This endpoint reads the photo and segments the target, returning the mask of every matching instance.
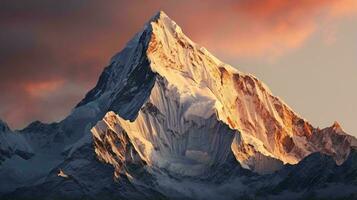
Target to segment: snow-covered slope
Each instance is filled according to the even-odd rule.
[[[9,191],[12,189],[17,187],[23,183],[25,178],[22,177],[24,173],[22,172],[25,170],[19,170],[14,166],[19,165],[25,162],[34,157],[34,151],[28,143],[24,136],[11,130],[6,123],[0,120],[0,177],[0,193],[4,191]]]
[[[342,131],[336,132],[334,128],[321,130],[313,128],[308,122],[297,115],[283,102],[278,98],[272,95],[269,89],[254,76],[240,72],[236,69],[220,61],[203,48],[193,42],[182,32],[181,28],[164,13],[160,12],[147,23],[143,31],[139,33],[128,45],[126,49],[113,58],[110,73],[112,80],[106,85],[113,85],[114,80],[119,81],[122,88],[108,86],[104,88],[95,88],[91,98],[86,99],[92,101],[109,91],[113,93],[107,101],[110,105],[109,109],[118,114],[117,124],[129,134],[133,134],[132,141],[142,158],[150,163],[147,153],[159,157],[152,148],[166,149],[161,145],[167,145],[171,148],[176,145],[177,141],[170,139],[169,134],[180,136],[187,132],[187,128],[191,129],[190,125],[185,125],[182,121],[192,121],[199,125],[207,127],[213,123],[211,118],[227,125],[241,134],[234,134],[234,140],[231,144],[231,148],[238,161],[245,167],[263,173],[270,172],[280,168],[283,163],[294,164],[313,152],[319,151],[334,156],[338,163],[342,163],[348,154],[351,143],[355,143],[355,139]],[[146,153],[142,153],[138,146],[137,141],[144,144]],[[166,142],[157,141],[156,137],[165,138]],[[185,154],[186,148],[180,154]],[[198,138],[200,133],[196,130]],[[202,153],[199,157],[205,157]],[[109,72],[105,71],[103,76]],[[206,138],[211,134],[207,133]],[[126,50],[131,47],[131,51]],[[343,144],[339,143],[343,139]]]
[[[5,159],[10,158],[13,156],[18,156],[24,159],[28,159],[33,155],[33,151],[32,149],[23,136],[23,135],[16,133],[12,132],[6,123],[1,120],[0,121],[0,166]]]

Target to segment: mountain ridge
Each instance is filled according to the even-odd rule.
[[[233,151],[241,164],[252,169],[260,162],[262,156],[267,158],[266,163],[278,163],[274,160],[281,160],[285,163],[294,164],[314,151],[323,151],[328,154],[335,156],[337,162],[341,163],[348,153],[348,147],[344,150],[337,145],[335,150],[335,145],[325,144],[329,147],[322,146],[317,139],[311,140],[316,143],[310,143],[310,137],[321,136],[320,131],[298,115],[282,101],[277,97],[273,96],[267,86],[252,75],[243,73],[217,59],[205,49],[191,41],[182,31],[182,29],[163,12],[158,12],[145,26],[144,30],[138,34],[140,38],[136,39],[141,50],[141,55],[146,55],[149,62],[145,63],[146,69],[153,72],[155,77],[160,76],[168,81],[168,87],[173,87],[179,91],[179,95],[189,98],[199,96],[206,100],[210,99],[213,104],[207,106],[218,112],[218,118],[232,128],[241,132],[242,138],[236,138],[232,146]],[[112,59],[114,63],[123,58],[120,53]],[[345,135],[349,143],[354,143],[355,138]],[[201,112],[196,107],[194,112]],[[249,145],[248,149],[240,147]],[[249,150],[244,153],[240,150]],[[334,128],[329,132],[334,133]],[[142,70],[142,74],[148,73]],[[120,102],[113,105],[121,105]],[[141,102],[135,105],[140,106]],[[266,167],[264,163],[262,168]],[[340,136],[342,131],[339,131]]]
[[[101,75],[97,84],[74,109],[71,114],[59,123],[47,124],[36,122],[21,131],[6,130],[6,137],[10,134],[20,134],[25,140],[15,139],[16,143],[23,145],[28,142],[31,148],[36,150],[30,158],[22,158],[17,155],[5,156],[4,162],[0,166],[0,187],[0,195],[9,199],[35,197],[42,199],[65,198],[104,198],[153,199],[159,198],[168,199],[232,199],[240,197],[263,199],[268,195],[268,199],[283,198],[285,192],[296,192],[294,188],[296,181],[304,182],[298,190],[295,200],[310,194],[306,191],[312,185],[316,191],[325,188],[324,180],[311,185],[310,179],[314,176],[304,176],[304,169],[313,166],[323,167],[319,161],[320,156],[331,166],[331,171],[317,170],[315,176],[329,177],[338,175],[344,178],[327,181],[326,184],[345,184],[353,188],[357,187],[353,175],[357,168],[355,164],[355,150],[350,151],[351,147],[356,146],[356,138],[347,135],[337,123],[324,129],[313,128],[308,122],[297,115],[280,99],[272,95],[269,89],[255,77],[241,72],[217,59],[205,49],[194,43],[182,32],[181,28],[164,13],[160,10],[127,45],[122,51],[114,56]],[[335,192],[336,197],[353,194],[353,190]],[[17,174],[22,170],[20,164],[28,168],[29,172]],[[38,165],[47,165],[38,170],[31,169]],[[59,170],[69,177],[58,177]],[[295,164],[291,167],[283,165],[283,162]],[[0,142],[0,148],[9,149]],[[10,173],[15,177],[7,177]]]

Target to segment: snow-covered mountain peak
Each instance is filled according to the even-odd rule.
[[[156,23],[156,24],[160,24],[161,28],[166,29],[171,32],[182,32],[182,29],[177,25],[175,21],[174,21],[163,11],[159,11],[156,15],[155,14],[149,22],[152,25]]]
[[[149,21],[150,24],[151,21],[155,21],[160,20],[161,17],[161,19],[164,18],[169,18],[167,15],[163,10],[160,10],[156,12],[157,13],[153,15]]]
[[[337,143],[331,146],[313,138],[325,137],[329,134],[322,134],[309,123],[298,115],[282,101],[273,95],[266,85],[253,76],[243,73],[219,60],[205,49],[192,41],[185,35],[180,27],[163,12],[159,12],[145,25],[144,30],[138,33],[121,52],[114,56],[109,67],[105,69],[97,85],[79,105],[83,105],[93,102],[116,114],[115,118],[120,126],[132,140],[133,146],[145,162],[160,167],[168,163],[168,159],[187,153],[188,157],[183,157],[178,160],[193,159],[192,152],[189,147],[170,148],[166,146],[176,146],[177,137],[167,140],[168,129],[179,135],[185,135],[188,127],[193,128],[180,122],[188,122],[206,127],[204,120],[212,124],[225,124],[234,132],[240,133],[235,135],[230,147],[236,158],[244,167],[263,173],[273,171],[281,167],[283,163],[295,164],[312,152],[320,151],[331,155],[335,155],[337,160],[345,159],[348,152],[346,147],[340,148]],[[200,155],[206,155],[212,164],[218,161],[209,154],[206,149],[199,149]],[[210,146],[213,140],[209,140],[204,144]],[[161,135],[160,139],[156,139],[152,134]],[[346,146],[355,138],[349,137]],[[162,151],[156,152],[157,147]],[[118,135],[122,131],[116,131]]]

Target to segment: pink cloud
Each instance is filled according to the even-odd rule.
[[[285,55],[287,53],[302,46],[313,34],[321,28],[321,24],[331,23],[344,17],[349,17],[357,14],[357,3],[353,0],[330,0],[332,1],[318,0],[312,1],[308,0],[296,1],[274,0],[244,0],[230,3],[232,8],[219,9],[219,5],[199,18],[206,19],[207,23],[203,23],[201,26],[197,25],[190,31],[198,41],[202,38],[202,43],[214,51],[229,57],[243,57],[255,59],[270,59]],[[201,37],[202,33],[201,29],[205,30],[205,35]],[[195,18],[193,15],[186,18]]]
[[[64,82],[64,80],[47,80],[49,81],[37,82],[31,82],[26,84],[25,87],[25,91],[32,97],[37,98],[41,97],[45,97],[51,94],[51,92],[53,92],[63,86]]]

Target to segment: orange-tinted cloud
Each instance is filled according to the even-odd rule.
[[[48,95],[56,90],[58,90],[64,84],[64,80],[50,80],[48,81],[40,82],[28,83],[25,85],[25,89],[26,91],[30,96],[35,98],[44,97],[48,96]]]
[[[256,59],[269,59],[281,56],[295,49],[301,47],[317,30],[318,32],[322,25],[329,26],[342,17],[357,15],[357,1],[353,0],[316,0],[312,1],[308,0],[293,1],[279,0],[243,0],[233,2],[230,8],[222,9],[212,8],[212,12],[201,17],[203,22],[203,26],[196,25],[196,29],[193,33],[198,32],[201,36],[203,32],[198,29],[205,29],[204,43],[209,47],[215,51],[229,57],[246,57]],[[224,26],[224,32],[220,29]],[[199,35],[195,36],[199,40]],[[213,17],[211,13],[215,13]]]
[[[338,17],[351,15],[355,15],[357,11],[357,1],[353,0],[343,0],[339,1],[335,0],[336,1],[333,1],[329,10],[329,15],[333,17]]]

